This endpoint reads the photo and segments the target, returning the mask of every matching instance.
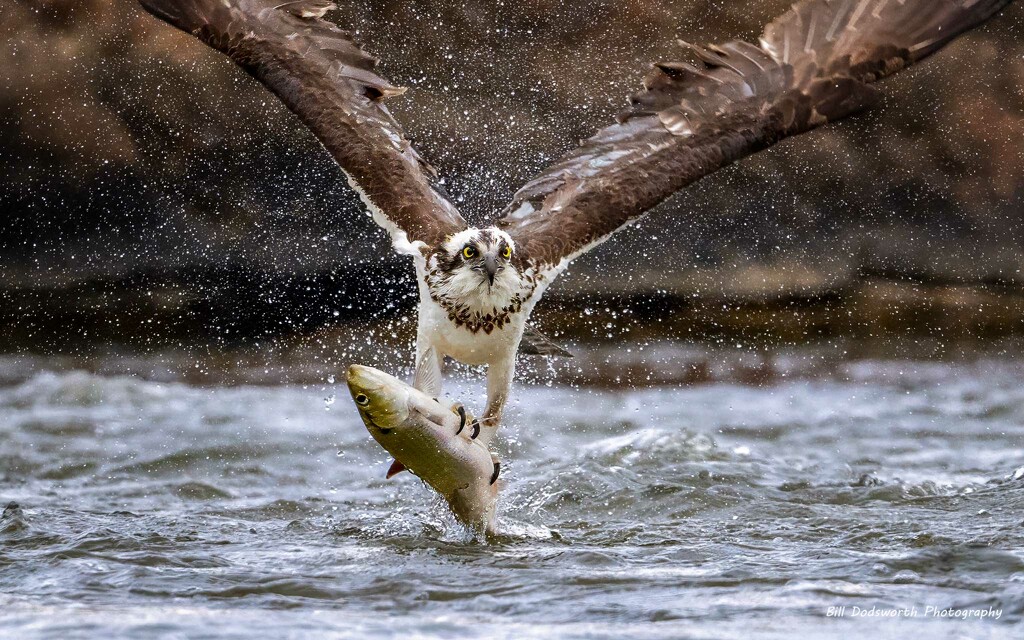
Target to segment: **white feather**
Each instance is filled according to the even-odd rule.
[[[424,260],[422,250],[428,247],[423,241],[410,241],[406,232],[398,227],[370,198],[349,173],[343,171],[351,188],[356,191],[366,206],[370,215],[376,224],[389,233],[392,242],[392,246],[398,254],[415,256],[420,261]]]

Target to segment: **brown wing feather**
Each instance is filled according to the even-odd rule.
[[[467,225],[456,209],[431,186],[435,171],[418,156],[381,100],[404,92],[374,72],[377,60],[360,49],[345,32],[321,17],[335,5],[325,0],[139,0],[147,11],[225,54],[275,93],[305,124],[325,146],[371,206],[376,221],[391,232],[394,240],[422,241],[433,246],[445,237]]]
[[[766,27],[760,47],[736,41],[717,46],[689,47],[701,64],[670,63],[656,65],[645,81],[645,91],[632,99],[631,109],[620,116],[618,124],[605,128],[523,187],[504,211],[498,224],[516,240],[518,253],[541,270],[554,269],[596,245],[686,185],[786,137],[802,133],[871,106],[878,95],[870,84],[930,55],[957,36],[987,20],[1013,0],[804,0]]]

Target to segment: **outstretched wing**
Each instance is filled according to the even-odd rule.
[[[192,35],[225,54],[277,95],[306,125],[334,157],[367,204],[376,222],[389,231],[398,250],[413,251],[417,242],[433,245],[467,226],[460,214],[433,186],[434,170],[419,157],[381,100],[405,92],[373,72],[377,60],[360,49],[347,33],[321,17],[336,5],[323,0],[139,0],[144,8],[155,16]]]
[[[786,138],[860,111],[874,103],[877,94],[871,83],[899,71],[939,50],[956,36],[984,22],[1013,0],[804,0],[766,27],[759,47],[739,40],[705,48],[687,45],[702,63],[699,67],[683,63],[657,64],[645,81],[645,91],[633,97],[631,109],[620,115],[618,123],[601,131],[521,188],[497,224],[515,238],[518,255],[541,271],[558,270],[570,260],[597,245],[683,187],[731,163]]]

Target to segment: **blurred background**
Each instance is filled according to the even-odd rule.
[[[0,352],[30,359],[59,357],[131,369],[134,356],[146,357],[148,375],[313,380],[355,358],[398,366],[412,342],[415,294],[410,263],[392,252],[325,151],[276,99],[224,57],[147,15],[130,0],[2,0],[0,91]],[[689,343],[694,358],[671,368],[673,381],[713,378],[717,367],[754,381],[778,373],[778,359],[766,356],[807,344],[831,354],[940,357],[981,351],[1015,351],[1024,320],[1024,11],[1013,5],[1003,17],[961,39],[926,64],[887,82],[881,109],[785,143],[704,180],[663,205],[658,213],[583,259],[554,285],[534,314],[541,328],[584,354],[562,370],[598,383],[626,367],[639,379],[666,368],[622,345]],[[653,61],[682,58],[676,39],[710,42],[739,37],[751,40],[790,3],[784,0],[522,1],[357,0],[329,14],[381,59],[382,75],[411,90],[388,104],[424,156],[437,167],[468,220],[479,222],[503,206],[522,182],[613,118]],[[588,345],[633,359],[611,365],[605,355],[587,361]]]

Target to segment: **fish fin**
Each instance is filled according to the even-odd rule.
[[[390,479],[395,475],[403,471],[407,470],[404,464],[403,464],[396,459],[392,463],[388,470],[386,475],[386,479]]]
[[[519,353],[526,355],[547,356],[573,358],[573,354],[562,347],[556,344],[530,324],[527,324],[522,337],[519,348]]]

